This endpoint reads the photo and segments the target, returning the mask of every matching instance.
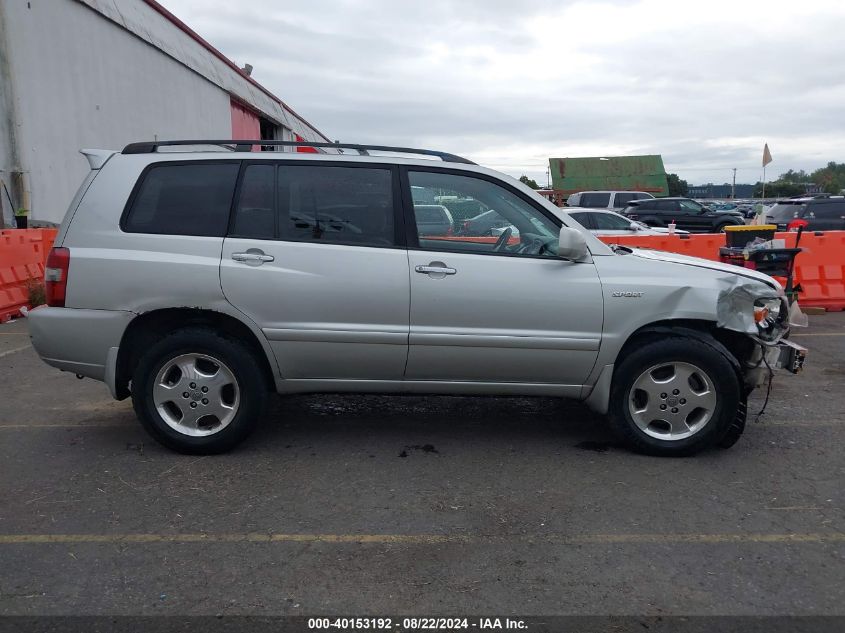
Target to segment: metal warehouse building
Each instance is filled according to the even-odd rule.
[[[120,149],[130,141],[175,138],[259,138],[285,140],[329,141],[323,134],[188,27],[154,0],[0,0],[0,174],[6,189],[0,188],[4,222],[11,225],[13,208],[28,208],[33,221],[59,222],[89,166],[78,150],[83,147]]]

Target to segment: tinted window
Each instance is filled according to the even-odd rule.
[[[141,233],[221,237],[225,235],[239,167],[239,163],[203,163],[199,164],[169,164],[157,165],[147,170],[123,225],[126,232]]]
[[[381,168],[363,168],[299,165],[278,167],[278,195],[279,229],[281,240],[310,241],[375,246],[391,246],[395,244],[392,178],[390,170]]]
[[[834,203],[829,203],[814,205],[812,204],[808,206],[808,209],[815,218],[822,219],[839,219],[845,216],[845,203],[841,202]]]
[[[592,215],[597,228],[598,230],[630,230],[631,221],[625,218],[609,213],[596,213]]]
[[[271,239],[275,237],[275,218],[274,201],[275,167],[271,165],[250,165],[245,168],[240,188],[238,202],[236,206],[232,236],[263,239]]]
[[[585,207],[608,207],[610,200],[610,193],[582,193],[579,204],[578,206]]]
[[[617,193],[615,197],[614,203],[614,207],[622,208],[626,206],[632,200],[636,199],[636,194],[624,192],[625,193]]]
[[[773,206],[772,208],[765,212],[766,217],[776,222],[787,221],[800,216],[800,212],[805,208],[805,204],[779,203]]]
[[[642,192],[639,192],[634,194],[634,199],[639,200],[651,199],[653,197],[652,196],[646,193]]]
[[[653,203],[653,207],[658,211],[663,212],[670,212],[678,210],[678,205],[677,201],[667,201],[657,201]]]
[[[594,214],[582,212],[574,212],[569,215],[583,226],[588,229],[595,229],[596,227],[593,221]]]
[[[472,252],[494,254],[530,256],[555,256],[559,229],[554,222],[531,204],[506,188],[485,179],[446,173],[409,171],[408,175],[415,203],[419,190],[425,190],[450,211],[457,226],[461,227],[457,234],[440,225],[435,232],[433,225],[424,222],[418,212],[420,204],[414,207],[420,247],[427,250]],[[484,214],[495,212],[483,217],[492,219],[498,225],[475,231],[473,224],[479,225],[479,210]],[[459,215],[465,213],[472,213],[469,217]]]
[[[696,214],[704,212],[705,208],[701,205],[693,201],[683,200],[679,202],[681,208],[685,213],[692,214]]]
[[[447,212],[446,208],[439,205],[414,205],[415,209],[415,214],[418,223],[449,223]]]

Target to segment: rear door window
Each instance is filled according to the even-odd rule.
[[[630,230],[631,221],[615,214],[609,213],[593,213],[596,228],[600,230]]]
[[[258,239],[274,239],[276,232],[276,216],[274,200],[275,191],[275,166],[270,164],[258,164],[245,166],[239,191],[239,197],[235,209],[235,213],[231,236]]]
[[[174,163],[153,165],[145,171],[128,208],[122,226],[124,231],[134,233],[219,237],[225,236],[240,162],[197,162],[193,163]]]
[[[579,206],[586,207],[607,208],[610,202],[611,193],[582,193],[581,196]]]
[[[624,192],[615,194],[614,207],[621,208],[627,206],[630,201],[636,199],[636,194],[627,192]]]
[[[677,201],[658,200],[654,203],[652,208],[656,210],[661,213],[666,213],[675,212],[679,210],[679,206]]]
[[[297,165],[282,165],[278,168],[277,189],[278,222],[280,238],[284,240],[387,247],[395,245],[393,187],[391,170],[387,168]]]
[[[569,215],[585,228],[592,230],[596,228],[595,224],[593,221],[593,216],[594,214],[582,212],[574,212]]]

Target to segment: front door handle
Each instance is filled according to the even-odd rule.
[[[415,268],[415,272],[423,274],[429,274],[438,276],[453,275],[457,273],[457,269],[446,266],[443,262],[432,262],[428,265],[417,265]]]
[[[252,266],[259,266],[266,262],[271,262],[275,260],[274,256],[265,254],[264,252],[259,249],[249,249],[245,252],[235,252],[231,254],[231,259],[235,261],[242,262]]]

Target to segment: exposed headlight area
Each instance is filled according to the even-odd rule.
[[[771,298],[763,298],[755,300],[753,308],[753,317],[758,329],[760,338],[767,341],[772,341],[777,339],[785,329],[786,319],[788,313],[788,309],[783,298],[777,297]]]

